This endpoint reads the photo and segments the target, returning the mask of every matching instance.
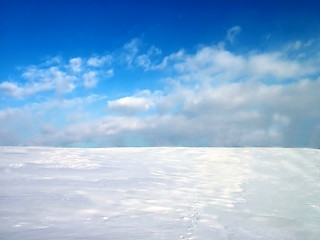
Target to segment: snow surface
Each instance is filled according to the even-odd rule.
[[[25,147],[0,147],[0,239],[38,240],[49,239],[201,239],[320,239],[320,151],[315,149],[251,148],[126,148],[80,149]]]

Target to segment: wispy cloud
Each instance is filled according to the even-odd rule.
[[[92,88],[96,86],[98,82],[97,76],[97,72],[93,71],[90,71],[83,74],[84,83],[84,86],[87,88]]]
[[[87,60],[87,65],[93,67],[101,67],[105,64],[112,64],[110,63],[114,60],[113,59],[112,55],[105,55],[107,56],[96,57],[92,57]]]
[[[56,57],[51,60],[47,60],[46,62],[24,68],[20,78],[16,81],[13,80],[0,82],[0,91],[3,95],[15,98],[23,99],[40,93],[52,91],[59,95],[59,96],[70,93],[78,87],[84,86],[86,88],[92,88],[96,87],[100,79],[107,79],[113,77],[114,73],[112,68],[107,69],[104,65],[105,57],[84,59],[79,57],[70,59],[66,65],[60,58],[58,62]]]
[[[236,37],[241,31],[242,30],[240,26],[235,26],[231,28],[227,31],[226,40],[228,41],[232,44],[234,44],[236,40]]]
[[[53,91],[59,95],[67,94],[79,87],[83,86],[87,89],[96,87],[101,79],[107,79],[114,76],[114,68],[117,67],[141,68],[147,71],[158,70],[164,69],[167,65],[168,61],[173,61],[178,58],[181,52],[169,56],[161,57],[161,50],[153,45],[146,49],[140,49],[140,45],[142,45],[142,41],[138,38],[134,38],[117,50],[107,55],[95,56],[87,58],[81,57],[77,57],[66,60],[59,56],[51,58],[37,65],[28,66],[22,70],[21,77],[16,80],[4,81],[0,83],[0,93],[7,96],[20,99],[32,96],[39,93]]]
[[[0,91],[5,95],[17,98],[22,98],[26,97],[42,92],[53,90],[55,90],[59,95],[70,92],[75,88],[75,82],[78,78],[72,74],[60,70],[56,67],[40,68],[33,66],[28,68],[22,73],[22,78],[28,81],[24,84],[19,84],[16,82],[11,82],[5,81],[0,84]]]
[[[120,49],[120,61],[125,64],[126,64],[130,67],[131,67],[139,51],[140,39],[134,38],[129,42],[124,45],[122,49]]]

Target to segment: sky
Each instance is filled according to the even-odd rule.
[[[208,1],[202,0],[166,1],[144,0],[130,1],[67,0],[45,1],[0,0],[0,145],[80,147],[165,146],[213,146],[252,147],[259,146],[320,148],[320,2],[308,0],[302,1],[255,1]]]

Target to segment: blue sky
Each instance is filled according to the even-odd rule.
[[[320,147],[320,111],[318,106],[320,101],[320,22],[318,1],[270,1],[87,1],[32,1],[0,0],[0,145],[33,145],[90,147],[113,146],[270,146],[293,147]]]

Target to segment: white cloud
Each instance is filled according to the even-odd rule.
[[[152,65],[151,61],[148,55],[146,54],[142,54],[144,55],[139,55],[136,60],[138,66],[140,66],[148,70],[151,69],[151,65]]]
[[[237,55],[217,46],[200,48],[195,54],[183,54],[179,60],[172,62],[178,74],[170,79],[174,84],[159,98],[153,100],[151,92],[147,97],[139,97],[135,95],[109,102],[109,108],[121,114],[130,115],[149,110],[151,105],[155,111],[143,117],[129,117],[128,121],[135,119],[139,128],[130,130],[131,135],[152,145],[225,146],[316,146],[314,138],[310,139],[306,136],[319,136],[314,134],[318,129],[316,124],[320,118],[318,107],[320,86],[320,79],[314,79],[314,74],[318,72],[315,67],[316,60],[304,62],[297,59],[289,59],[284,55],[276,52],[266,53],[252,53]],[[119,126],[115,138],[106,137],[105,141],[116,142],[125,142],[128,128]],[[283,79],[291,79],[291,83],[281,84]],[[273,80],[271,85],[263,80],[270,78]],[[308,119],[309,123],[305,122],[304,118]]]
[[[45,66],[50,66],[58,64],[56,65],[58,65],[62,63],[62,58],[59,56],[55,56],[57,57],[50,58],[46,60],[43,64]]]
[[[234,80],[237,80],[238,77],[242,77],[245,71],[246,65],[246,61],[245,57],[235,55],[228,51],[214,46],[212,47],[206,47],[199,49],[195,55],[190,55],[186,56],[184,61],[181,61],[176,64],[175,63],[175,67],[181,74],[180,78],[185,81],[192,81],[201,83],[206,82],[226,82]]]
[[[319,146],[314,139],[318,135],[313,134],[318,130],[317,121],[306,129],[302,122],[304,118],[316,120],[320,118],[320,114],[317,108],[319,100],[317,93],[320,89],[320,80],[314,81],[307,80],[300,83],[285,85],[270,86],[259,83],[235,83],[215,88],[196,90],[184,95],[180,93],[178,89],[174,89],[165,96],[161,95],[160,99],[152,100],[158,93],[145,92],[113,101],[109,101],[109,109],[124,115],[115,117],[114,116],[104,117],[90,122],[77,124],[56,132],[45,138],[37,140],[44,144],[63,142],[71,145],[78,141],[88,141],[96,138],[98,146],[122,146],[127,144],[128,137],[132,139],[138,139],[151,146],[165,145],[208,146],[298,146],[294,139],[305,138],[301,140],[314,147]],[[152,109],[156,110],[156,107],[178,95],[183,105],[174,112],[168,112],[161,114],[156,111],[142,117],[134,114]],[[311,133],[313,139],[306,138]],[[301,102],[306,96],[307,100]],[[304,131],[304,136],[299,135]]]
[[[258,54],[250,56],[248,60],[248,70],[249,74],[253,74],[253,76],[261,77],[270,76],[276,77],[276,79],[284,79],[304,75],[310,71],[310,69],[304,67],[304,66],[293,60],[289,60],[282,58],[279,53],[269,53],[265,54]]]
[[[16,83],[5,81],[0,84],[0,92],[4,94],[5,95],[14,97],[19,98],[20,98],[24,95],[23,91],[24,92],[23,88],[19,87]]]
[[[50,141],[50,136],[63,136],[58,132],[62,130],[60,125],[58,128],[56,125],[57,121],[61,125],[67,118],[70,124],[78,124],[83,121],[92,119],[89,113],[88,107],[93,104],[97,104],[101,101],[105,101],[106,96],[90,95],[86,97],[80,97],[68,99],[57,98],[46,101],[41,101],[28,104],[21,107],[9,107],[5,109],[0,109],[0,125],[6,127],[0,131],[0,145],[6,145],[10,144],[17,145],[37,145],[41,143],[44,144],[59,145],[63,144],[64,140],[56,137],[56,143]],[[73,116],[81,114],[82,118],[77,119]],[[61,118],[56,117],[61,115]],[[44,140],[47,138],[48,136],[48,140]]]
[[[55,89],[58,94],[63,94],[67,93],[72,92],[75,87],[74,81],[75,83],[76,78],[75,76],[69,75],[63,72],[59,71],[54,71],[56,72],[53,72],[52,80],[54,83]]]
[[[84,86],[87,88],[92,88],[96,86],[98,82],[97,76],[97,72],[93,71],[88,71],[90,72],[87,72],[83,74]]]
[[[239,26],[235,26],[231,28],[230,28],[227,32],[226,40],[228,41],[232,44],[234,44],[236,39],[236,37],[241,31],[241,27]]]
[[[297,50],[301,49],[301,48],[303,45],[301,41],[294,41],[296,42],[289,43],[286,48],[288,49],[286,50]]]
[[[108,57],[95,58],[90,58],[84,62],[89,62],[89,65],[83,64],[84,59],[79,57],[70,59],[67,64],[64,64],[62,59],[58,56],[38,65],[33,65],[25,68],[21,75],[20,81],[3,81],[0,85],[0,93],[6,96],[17,98],[24,98],[45,92],[52,91],[60,96],[64,94],[70,93],[82,83],[78,80],[83,80],[83,85],[87,88],[92,88],[96,86],[100,78],[106,79],[115,75],[113,69],[106,70],[102,67],[105,62],[109,61]],[[91,67],[95,67],[93,72]]]
[[[121,62],[128,65],[127,66],[131,67],[139,51],[139,48],[140,40],[136,38],[134,39],[133,39],[129,42],[125,44],[121,50],[120,55],[120,62]]]
[[[152,46],[146,49],[142,47],[143,45],[140,39],[135,38],[130,41],[123,46],[119,51],[114,54],[119,56],[114,58],[117,59],[120,64],[124,64],[131,68],[134,67],[141,67],[146,71],[161,70],[168,66],[168,62],[173,62],[179,59],[183,54],[182,50],[164,57],[162,55],[162,51],[158,47]]]
[[[87,60],[87,65],[93,67],[101,67],[105,64],[110,64],[112,61],[113,57],[110,55],[105,55],[107,56],[97,57],[92,57]]]
[[[185,57],[185,53],[184,50],[179,50],[178,52],[170,54],[170,55],[163,58],[161,63],[157,65],[155,69],[163,69],[167,67],[170,64],[178,63],[179,61],[183,61]]]
[[[52,67],[41,69],[34,67],[30,67],[24,72],[22,76],[29,81],[24,87],[24,96],[32,95],[37,93],[54,89],[59,95],[71,92],[75,87],[75,83],[74,83],[77,79],[77,77],[64,71],[62,71],[57,67]]]
[[[59,124],[52,122],[46,126],[38,121],[40,115],[47,116],[56,106],[35,105],[23,110],[34,128],[38,129],[35,123],[39,123],[42,127],[40,133],[31,139],[29,143],[45,145],[63,145],[73,146],[81,143],[92,142],[98,146],[117,146],[134,145],[134,138],[150,146],[164,145],[211,146],[300,146],[319,147],[319,125],[320,113],[318,109],[319,101],[320,83],[318,63],[319,57],[303,52],[304,44],[294,47],[296,52],[306,54],[305,58],[291,57],[287,55],[294,50],[286,51],[261,52],[255,51],[242,54],[235,54],[221,45],[203,46],[193,55],[182,50],[163,57],[159,49],[152,47],[144,51],[138,48],[139,40],[133,40],[117,52],[119,57],[113,59],[113,65],[104,65],[98,61],[101,57],[85,59],[81,58],[81,71],[76,71],[68,65],[60,64],[48,67],[34,66],[27,68],[23,76],[27,81],[24,85],[11,81],[5,81],[0,84],[0,92],[16,97],[27,96],[43,91],[53,90],[61,94],[69,92],[79,85],[89,88],[95,87],[100,79],[105,79],[114,76],[114,67],[124,66],[137,67],[147,70],[160,70],[166,68],[170,74],[164,81],[166,85],[159,91],[146,90],[117,99],[109,98],[106,112],[105,103],[95,107],[98,117],[89,118],[87,112],[91,110],[80,101],[65,102],[61,100],[61,105],[65,107],[72,105],[67,112],[61,111],[61,115],[73,123]],[[20,111],[0,112],[0,123],[4,125]],[[11,142],[24,143],[16,134],[12,134]],[[0,134],[10,134],[14,128],[14,124],[7,131]],[[85,121],[80,119],[88,117]],[[35,108],[44,110],[33,110]]]
[[[151,46],[153,47],[149,48],[147,52],[136,57],[135,62],[138,66],[144,68],[144,70],[148,71],[155,70],[160,70],[165,68],[166,67],[169,60],[177,60],[177,58],[182,52],[183,51],[179,51],[178,53],[167,56],[162,58],[161,55],[162,51],[158,48]]]
[[[312,40],[304,41],[296,40],[298,41],[289,42],[285,47],[285,51],[297,51],[302,50],[306,48],[308,48],[315,44],[315,40],[313,38]]]
[[[210,46],[199,49],[194,55],[185,55],[184,60],[174,64],[174,66],[181,74],[179,79],[185,81],[189,81],[212,83],[232,82],[242,80],[248,80],[252,79],[256,80],[269,79],[273,81],[279,81],[291,78],[297,78],[310,75],[316,73],[317,71],[316,65],[318,61],[307,61],[303,62],[296,59],[290,59],[279,52],[263,53],[252,53],[240,55],[237,55],[222,48],[217,46]]]
[[[150,56],[156,56],[161,54],[162,53],[161,49],[158,48],[154,46],[151,46],[148,50],[147,54]]]
[[[307,103],[311,107],[304,110],[305,103],[300,103],[299,99],[305,97],[305,93],[311,89],[320,90],[320,82],[308,82],[305,89],[300,84],[292,85],[290,92],[284,87],[264,86],[266,85],[235,84],[225,86],[218,89],[210,89],[187,96],[183,101],[182,109],[174,114],[168,113],[163,115],[155,114],[142,117],[129,115],[138,111],[145,111],[155,107],[147,98],[135,96],[123,98],[112,102],[108,105],[126,116],[110,117],[105,117],[85,123],[81,121],[63,129],[56,129],[33,140],[36,144],[49,145],[58,145],[62,144],[71,146],[78,142],[85,142],[95,138],[99,146],[113,146],[126,145],[127,137],[130,136],[134,139],[141,139],[150,146],[164,145],[211,146],[293,146],[294,144],[291,139],[299,138],[299,131],[307,131],[302,124],[297,130],[297,124],[291,121],[301,115],[305,117],[312,115],[315,119],[319,118],[319,113],[316,108],[319,99],[314,96],[309,98]],[[312,134],[317,126],[313,127],[309,130]],[[295,131],[289,133],[293,126]],[[310,108],[313,108],[313,114],[310,113]],[[169,94],[174,95],[179,93],[172,92]],[[297,106],[297,111],[291,111]],[[169,96],[163,100],[168,101]],[[293,90],[296,95],[291,95]]]
[[[161,54],[161,50],[160,49],[153,46],[148,49],[148,51],[144,54],[142,54],[136,57],[136,64],[141,67],[148,71],[149,70],[154,70],[159,68],[161,64],[161,61],[159,64],[159,59],[157,63],[155,62],[157,57]]]
[[[140,112],[144,112],[149,110],[155,106],[155,96],[151,95],[152,94],[148,91],[144,91],[140,92],[134,96],[126,97],[122,98],[112,101],[108,101],[108,109],[111,111],[127,115],[133,115]]]
[[[26,97],[42,92],[46,91],[55,90],[59,95],[71,92],[75,87],[76,76],[70,75],[65,72],[61,71],[56,67],[53,67],[42,69],[33,66],[28,68],[21,76],[28,81],[23,85],[18,85],[18,83],[6,81],[0,84],[0,91],[9,96],[18,98],[22,98]]]
[[[114,70],[112,69],[108,69],[110,70],[106,71],[106,75],[105,73],[106,78],[110,78],[114,76]]]
[[[75,58],[73,58],[69,60],[69,65],[72,71],[76,73],[81,72],[82,70],[82,59],[79,57]]]

